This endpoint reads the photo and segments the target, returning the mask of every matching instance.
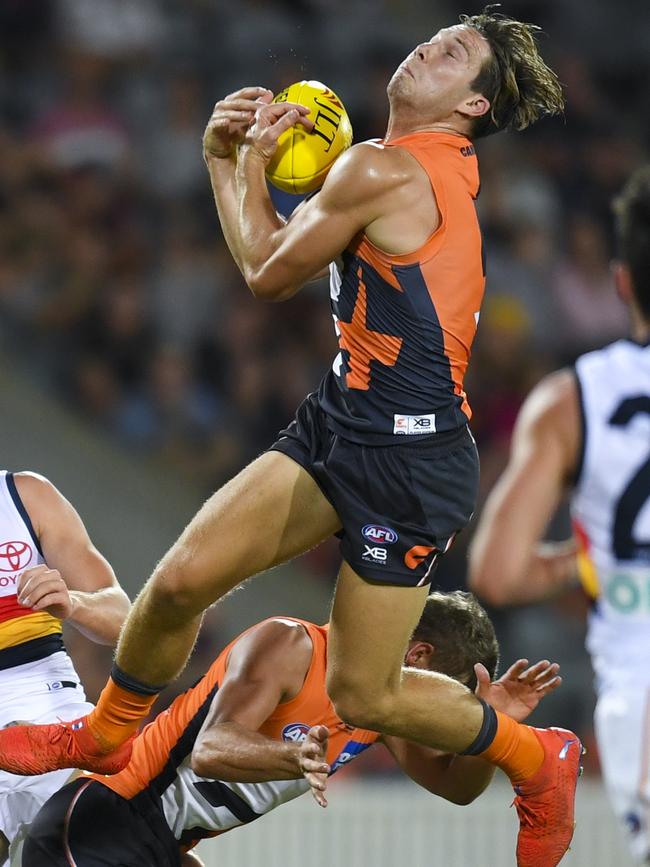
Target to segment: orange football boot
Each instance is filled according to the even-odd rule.
[[[15,774],[28,776],[40,774],[62,768],[77,768],[107,775],[115,774],[124,768],[129,761],[132,749],[133,736],[113,752],[105,752],[82,717],[73,721],[42,725],[16,725],[0,730],[0,768]]]
[[[581,772],[580,757],[585,752],[579,739],[573,732],[559,728],[540,729],[532,728],[545,751],[544,763],[533,776],[514,787],[516,795],[513,803],[516,808],[520,823],[517,846],[517,867],[555,867],[567,852],[574,832],[574,805],[577,780]]]

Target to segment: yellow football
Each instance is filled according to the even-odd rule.
[[[287,193],[302,194],[311,192],[321,187],[335,160],[352,144],[352,127],[345,107],[333,91],[320,82],[304,80],[293,84],[281,91],[274,99],[274,103],[293,102],[307,106],[310,110],[309,117],[314,123],[314,131],[308,132],[300,123],[287,130],[279,137],[277,149],[266,170],[267,179],[275,186]]]

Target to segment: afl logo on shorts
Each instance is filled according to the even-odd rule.
[[[369,524],[364,526],[362,529],[362,534],[364,538],[374,543],[385,544],[392,544],[398,541],[398,535],[393,529],[378,525]]]
[[[25,541],[11,541],[9,542],[0,543],[0,571],[7,572],[15,572],[25,568],[32,558],[32,549]]]
[[[289,741],[295,743],[301,743],[305,740],[310,729],[310,726],[302,723],[293,723],[284,727],[282,731],[282,737],[284,741]]]

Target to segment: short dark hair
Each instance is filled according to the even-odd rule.
[[[613,206],[616,218],[616,229],[618,256],[628,267],[631,275],[635,300],[644,318],[650,320],[650,165],[646,165],[634,172],[627,182],[621,193],[615,200]]]
[[[433,645],[435,649],[433,664],[435,669],[465,684],[471,689],[477,687],[473,664],[480,662],[486,667],[492,678],[496,675],[499,659],[499,646],[491,619],[473,594],[461,591],[445,592],[435,591],[428,596],[422,616],[412,636],[412,640],[424,641]]]
[[[477,30],[489,43],[492,55],[484,63],[478,75],[471,85],[474,92],[482,94],[490,101],[490,111],[474,120],[470,134],[471,138],[483,137],[501,130],[523,130],[544,115],[560,114],[565,106],[561,85],[556,74],[541,58],[535,36],[541,29],[534,24],[524,23],[494,11],[499,4],[487,5],[479,15],[460,15],[460,22]]]

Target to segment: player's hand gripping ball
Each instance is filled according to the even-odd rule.
[[[266,169],[266,177],[272,184],[285,192],[297,194],[305,194],[320,188],[336,159],[352,144],[352,128],[346,109],[334,92],[320,82],[304,80],[293,84],[278,93],[273,103],[292,102],[307,106],[310,110],[308,117],[315,124],[311,133],[298,123],[279,136],[277,149]]]

